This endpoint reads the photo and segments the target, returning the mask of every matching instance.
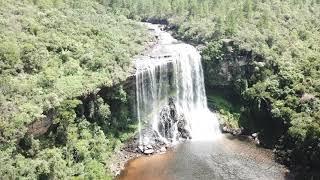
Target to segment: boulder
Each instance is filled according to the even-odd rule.
[[[141,152],[144,152],[144,147],[142,146],[138,146],[138,150]]]
[[[251,136],[254,138],[256,138],[258,135],[258,133],[253,133]]]
[[[146,149],[153,149],[153,148],[150,144],[146,146]]]
[[[148,149],[142,152],[145,153],[143,154],[149,155],[154,153],[154,149]]]
[[[160,148],[160,152],[166,152],[166,146],[165,148],[164,146]]]
[[[229,130],[227,126],[223,126],[222,129],[223,132],[229,132]]]

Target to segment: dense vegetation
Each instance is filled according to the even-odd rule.
[[[277,145],[277,153],[279,160],[291,165],[302,165],[308,168],[320,168],[320,162],[320,57],[320,0],[257,0],[164,0],[160,1],[154,0],[137,0],[119,1],[105,1],[105,3],[112,6],[115,12],[123,14],[130,18],[142,20],[167,23],[177,37],[199,44],[199,43],[207,45],[202,54],[207,85],[211,86],[219,84],[227,85],[223,81],[228,81],[232,87],[242,98],[243,105],[239,124],[253,132],[257,131],[261,133],[261,137],[271,136],[273,142],[265,144],[272,146]],[[227,76],[217,76],[227,72]],[[222,68],[228,68],[224,73]]]
[[[218,113],[220,117],[219,119],[219,123],[225,127],[231,130],[238,130],[240,127],[240,114],[241,104],[239,101],[239,97],[235,96],[230,96],[235,94],[230,90],[226,90],[225,88],[219,88],[215,87],[212,89],[208,89],[206,90],[207,96],[207,101],[209,109]]]
[[[121,86],[110,88],[126,78],[131,69],[131,57],[141,51],[147,38],[146,33],[142,27],[124,16],[114,15],[109,8],[96,1],[86,0],[24,0],[20,1],[10,0],[0,0],[0,7],[0,172],[0,179],[67,179],[71,177],[98,179],[107,176],[107,164],[110,154],[134,129],[134,121],[131,121],[130,100]]]
[[[252,132],[259,132],[266,145],[275,147],[279,160],[293,166],[302,165],[308,168],[320,168],[320,0],[314,0],[132,0],[20,0],[1,0],[0,5],[0,166],[0,177],[7,179],[68,179],[72,178],[98,179],[107,176],[107,164],[110,153],[134,131],[134,120],[132,114],[132,97],[124,87],[118,84],[126,78],[131,70],[130,58],[142,50],[147,34],[137,23],[129,19],[166,23],[178,38],[205,46],[202,52],[206,83],[209,88],[222,87],[229,87],[241,98],[242,108],[235,108],[226,102],[219,96],[209,97],[209,101],[214,101],[223,116],[227,118],[232,126],[241,126]],[[271,143],[267,142],[267,137],[271,137]]]

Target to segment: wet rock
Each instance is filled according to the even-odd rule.
[[[164,106],[160,112],[160,118],[158,127],[159,129],[160,134],[167,139],[173,142],[174,132],[175,134],[178,130],[177,139],[181,138],[186,139],[191,139],[191,134],[187,128],[187,122],[184,115],[182,114],[179,115],[175,104],[175,99],[171,97],[170,97],[168,101],[168,105]]]
[[[178,125],[177,123],[179,135],[182,138],[187,139],[191,139],[191,134],[187,128],[186,129],[187,122],[184,116],[182,114],[179,118]]]
[[[222,128],[222,132],[225,133],[229,133],[233,135],[237,135],[238,133],[238,129],[227,127],[229,126],[224,125]]]
[[[179,134],[181,138],[187,139],[191,139],[191,135],[188,129],[186,128],[187,122],[184,116],[185,115],[180,115],[179,120],[177,125]]]
[[[172,142],[181,141],[191,139],[191,134],[188,128],[188,122],[183,114],[179,114],[176,106],[174,98],[170,97],[167,104],[160,109],[158,126],[157,124],[158,129],[156,130],[152,129],[154,128],[151,124],[144,128],[141,132],[143,145],[138,147],[137,143],[138,152],[145,154],[151,154],[163,152],[167,151],[166,147],[170,147],[172,144]]]
[[[233,134],[236,135],[242,135],[243,133],[243,128],[241,127],[242,128],[238,128],[234,129],[234,130]]]
[[[166,147],[161,147],[160,150],[160,152],[166,152]]]
[[[181,137],[185,139],[192,139],[190,132],[186,130],[183,130],[183,132],[181,132]]]
[[[255,143],[259,145],[260,145],[260,142],[258,138],[255,138]]]
[[[227,126],[223,126],[222,131],[225,132],[229,132],[229,130]]]
[[[187,123],[186,119],[185,119],[184,115],[180,115],[178,119],[179,119],[177,126],[178,124],[178,131],[180,129],[184,129]]]
[[[174,101],[175,101],[174,98],[170,97],[168,100],[168,105],[165,106],[161,109],[160,114],[160,118],[158,127],[160,134],[164,137],[172,140],[173,136],[174,138],[175,125],[178,121],[178,115],[176,107]]]
[[[174,98],[172,97],[169,98],[169,104],[168,102],[170,111],[170,117],[173,121],[174,123],[178,121],[177,115],[178,116],[177,110],[174,102]]]
[[[154,149],[148,149],[143,152],[143,153],[147,155],[149,155],[154,153]]]
[[[141,152],[144,152],[144,150],[143,146],[138,146],[138,150]]]
[[[163,137],[167,138],[171,138],[173,137],[173,133],[174,127],[173,128],[174,123],[172,118],[171,117],[171,111],[169,106],[164,106],[160,112],[160,119],[158,127],[160,133]]]
[[[254,143],[260,145],[260,140],[258,139],[259,135],[259,133],[252,133],[254,134],[250,134],[252,135],[250,136],[252,140],[253,138]]]
[[[256,138],[258,135],[258,133],[253,133],[251,136],[254,138]]]

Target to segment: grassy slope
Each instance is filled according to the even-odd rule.
[[[37,1],[38,5],[25,1],[8,1],[1,1],[0,40],[0,58],[1,76],[0,80],[1,124],[2,129],[12,129],[2,131],[3,140],[14,139],[25,132],[25,125],[40,117],[43,112],[59,105],[62,100],[82,95],[92,91],[102,85],[110,86],[126,78],[130,68],[130,57],[136,54],[142,49],[142,45],[145,38],[144,31],[136,24],[121,16],[115,16],[107,11],[105,7],[89,1],[81,1],[77,2],[69,1],[65,3],[58,1]]]

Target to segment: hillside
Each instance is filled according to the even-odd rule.
[[[100,88],[111,87],[124,80],[132,70],[131,58],[143,50],[147,38],[145,30],[136,23],[123,16],[114,15],[108,8],[94,1],[84,0],[76,1],[42,0],[30,1],[26,0],[22,1],[5,0],[0,2],[0,126],[0,176],[4,178],[24,177],[28,179],[54,178],[63,179],[73,176],[98,178],[106,175],[106,161],[116,142],[121,134],[121,130],[126,128],[110,124],[111,120],[116,116],[121,117],[110,112],[110,104],[98,97],[93,112],[99,111],[99,120],[96,114],[93,118],[77,117],[74,108],[84,103],[79,101],[79,97],[86,97]],[[125,92],[119,87],[114,90],[113,98],[117,99],[117,94],[125,99]],[[43,134],[46,129],[36,129],[37,123],[51,126],[47,133]],[[112,129],[116,130],[119,135],[113,133]],[[128,118],[121,118],[126,122]]]
[[[320,166],[320,0],[156,0],[1,0],[0,6],[0,176],[4,179],[104,179],[112,178],[107,168],[112,154],[135,133],[137,120],[134,109],[135,97],[135,89],[127,86],[124,82],[133,71],[132,58],[142,52],[150,39],[148,32],[139,22],[144,21],[164,24],[174,37],[194,45],[200,45],[207,93],[214,91],[221,91],[216,96],[208,94],[209,102],[215,104],[217,109],[225,119],[225,125],[234,128],[242,128],[245,135],[258,134],[261,141],[261,146],[273,149],[278,161],[293,169],[319,172]],[[224,93],[235,98],[236,103],[231,103],[223,97]]]

